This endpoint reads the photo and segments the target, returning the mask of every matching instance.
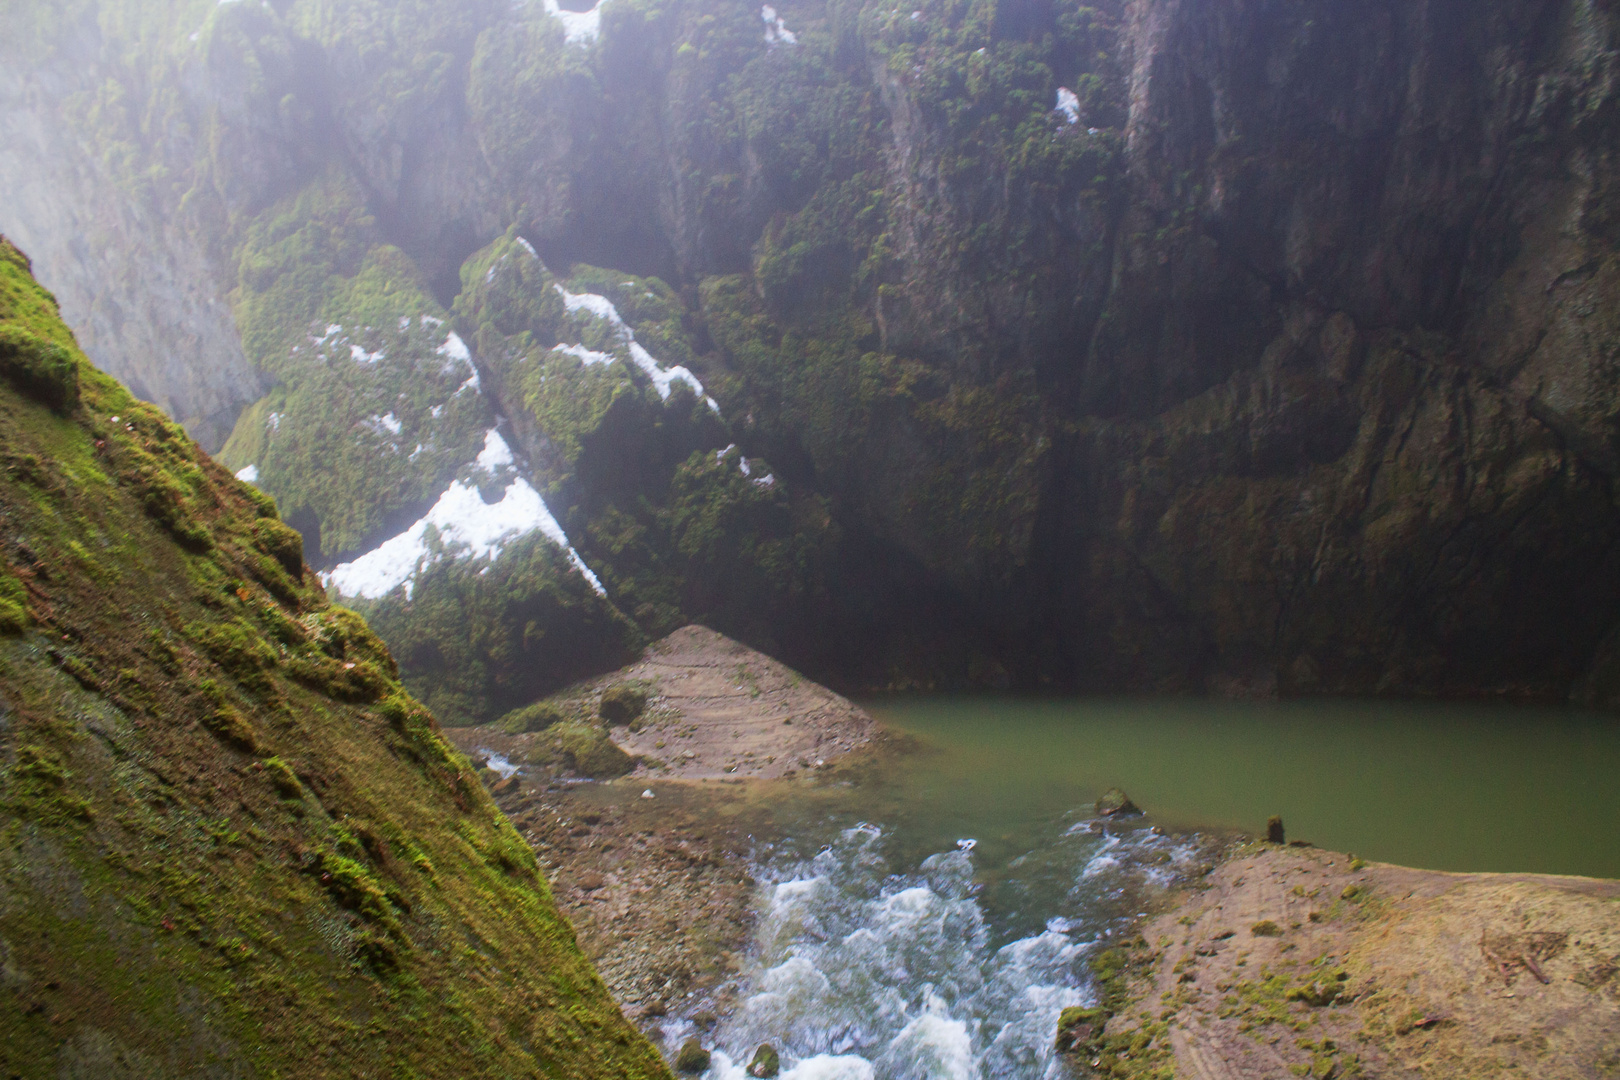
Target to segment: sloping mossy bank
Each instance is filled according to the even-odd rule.
[[[249,1077],[436,1076],[667,1077],[657,1052],[625,1022],[556,910],[531,853],[501,816],[427,711],[401,690],[392,658],[357,615],[330,606],[271,502],[232,478],[171,423],[86,363],[22,254],[0,239],[0,1072],[7,1076]]]

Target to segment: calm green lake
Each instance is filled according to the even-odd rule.
[[[1455,871],[1520,871],[1620,878],[1620,720],[1606,715],[1510,706],[1346,700],[1246,703],[1185,699],[1032,700],[997,696],[894,697],[864,704],[885,726],[916,737],[920,749],[889,761],[882,775],[860,783],[874,819],[899,826],[918,850],[944,849],[953,837],[976,837],[989,858],[1026,848],[1029,837],[1076,813],[1108,786],[1119,785],[1159,823],[1171,828],[1263,830],[1270,814],[1282,815],[1289,837],[1395,864]]]

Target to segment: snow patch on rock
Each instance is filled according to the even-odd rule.
[[[402,586],[410,599],[418,573],[442,557],[494,560],[511,543],[538,530],[565,552],[573,565],[599,595],[606,596],[605,589],[571,544],[539,494],[525,479],[519,478],[508,485],[497,503],[486,503],[475,486],[455,480],[426,514],[405,531],[356,559],[336,567],[322,578],[326,584],[346,596],[378,600]],[[513,462],[512,451],[496,430],[490,430],[476,464],[490,471]],[[435,553],[428,545],[428,528],[435,530],[442,550]]]
[[[565,41],[572,45],[587,45],[599,38],[601,10],[606,0],[600,0],[589,10],[581,13],[563,10],[557,0],[545,0],[544,6],[547,13],[556,18],[561,22],[565,32]]]
[[[792,45],[797,43],[796,35],[787,29],[782,19],[772,5],[764,5],[761,10],[761,16],[765,26],[764,38],[767,43],[772,45],[781,44]]]
[[[669,398],[672,385],[677,382],[687,385],[719,416],[720,410],[717,402],[707,394],[701,382],[684,366],[664,367],[636,341],[632,330],[624,321],[611,301],[599,294],[571,293],[558,283],[555,287],[564,300],[566,309],[571,313],[584,311],[607,322],[613,327],[632,360],[651,380],[664,400]]]
[[[1057,103],[1054,110],[1062,113],[1070,125],[1078,122],[1080,114],[1080,105],[1077,93],[1065,87],[1059,87],[1057,91]]]

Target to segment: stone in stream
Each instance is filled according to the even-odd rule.
[[[1115,817],[1137,815],[1143,813],[1129,798],[1123,790],[1117,787],[1112,787],[1096,800],[1095,812],[1101,817]]]
[[[689,1074],[699,1074],[709,1069],[711,1054],[703,1048],[696,1037],[688,1039],[681,1047],[676,1056],[674,1066],[678,1072]]]
[[[1273,816],[1268,819],[1267,826],[1267,842],[1282,846],[1285,842],[1285,833],[1283,821],[1280,816]]]
[[[762,1044],[757,1050],[746,1071],[748,1076],[762,1080],[769,1080],[778,1076],[780,1069],[780,1060],[777,1051],[769,1044]]]

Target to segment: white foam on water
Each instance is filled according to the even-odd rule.
[[[508,759],[501,755],[493,753],[487,753],[487,767],[498,773],[503,780],[509,778],[518,772],[518,766],[511,764]]]
[[[754,940],[738,988],[738,1003],[713,1032],[710,1080],[740,1080],[757,1046],[768,1043],[781,1054],[784,1080],[1059,1080],[1067,1073],[1052,1044],[1061,1010],[1098,1001],[1085,958],[1117,929],[1126,888],[1151,884],[1162,866],[1187,869],[1196,861],[1196,845],[1138,829],[1096,833],[1084,822],[1006,864],[1025,867],[1018,874],[1056,875],[1038,904],[1058,907],[1020,912],[1015,918],[1032,931],[997,942],[975,881],[974,855],[983,846],[964,840],[921,861],[911,873],[896,873],[887,858],[885,830],[865,822],[845,830],[813,857],[763,868]],[[691,1033],[691,1022],[672,1017],[664,1032],[673,1046]]]

